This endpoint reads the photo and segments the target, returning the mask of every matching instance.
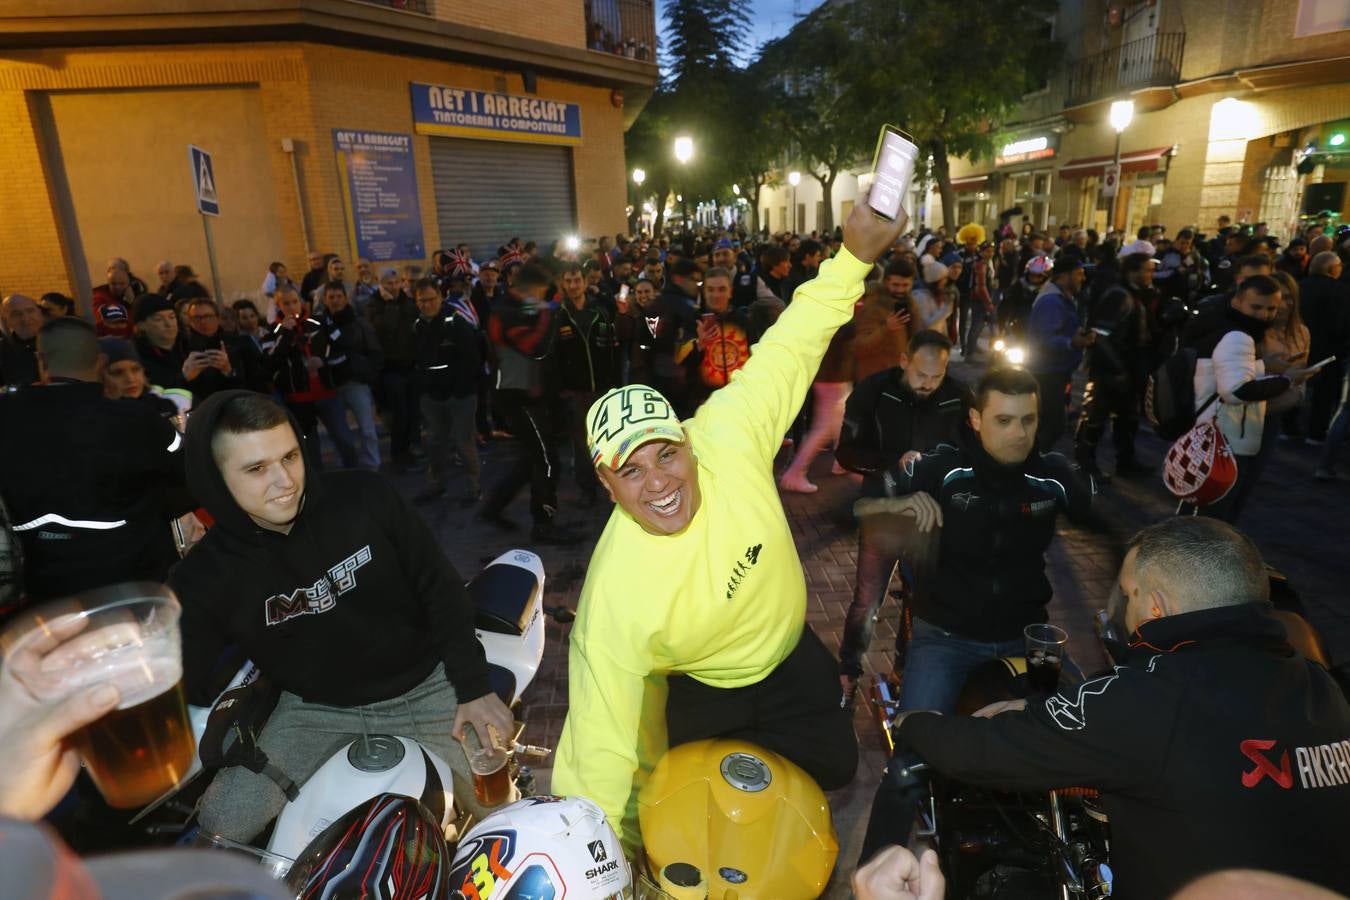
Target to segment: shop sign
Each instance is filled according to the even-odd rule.
[[[1005,166],[1053,158],[1057,155],[1059,136],[1053,133],[1022,138],[1005,144],[995,158],[995,166]]]
[[[417,133],[470,138],[574,145],[581,143],[581,117],[579,105],[533,96],[523,96],[412,82],[411,87],[414,125]]]
[[[338,160],[340,182],[348,228],[355,238],[357,256],[374,262],[392,260],[421,259],[426,256],[411,134],[334,129],[333,138]]]

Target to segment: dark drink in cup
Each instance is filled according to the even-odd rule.
[[[1027,677],[1029,686],[1035,692],[1046,694],[1057,693],[1062,664],[1067,648],[1067,632],[1051,624],[1034,624],[1026,626],[1024,633],[1026,644]]]
[[[1038,693],[1049,694],[1057,693],[1062,664],[1061,657],[1042,648],[1037,648],[1030,651],[1027,656],[1027,676],[1030,687]]]

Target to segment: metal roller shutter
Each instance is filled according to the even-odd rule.
[[[539,243],[540,253],[546,253],[552,241],[576,230],[571,147],[437,137],[430,138],[436,206],[442,249],[463,242],[469,244],[476,259],[488,258],[512,236]]]

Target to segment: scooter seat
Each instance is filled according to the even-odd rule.
[[[521,635],[528,624],[539,583],[532,572],[515,565],[495,564],[487,567],[468,583],[467,588],[475,610],[475,627],[483,631],[512,635]]]

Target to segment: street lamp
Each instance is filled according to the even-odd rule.
[[[789,173],[788,178],[789,183],[792,187],[793,235],[799,231],[797,197],[796,190],[801,180],[801,172],[793,170]]]
[[[733,194],[740,197],[741,190],[738,184],[733,184],[732,187]],[[1333,143],[1335,140],[1333,137]]]
[[[687,167],[694,154],[694,144],[692,138],[688,136],[679,136],[674,139],[673,151],[677,160],[683,167]],[[681,198],[681,208],[684,227],[688,229],[688,211]]]
[[[644,169],[640,168],[635,168],[632,173],[633,182],[639,187],[646,181],[646,173]]]
[[[1115,191],[1112,196],[1111,215],[1108,232],[1116,227],[1116,219],[1120,194],[1121,136],[1132,120],[1134,113],[1134,102],[1130,100],[1112,102],[1109,112],[1109,121],[1116,133],[1114,159],[1114,165],[1116,176]]]

